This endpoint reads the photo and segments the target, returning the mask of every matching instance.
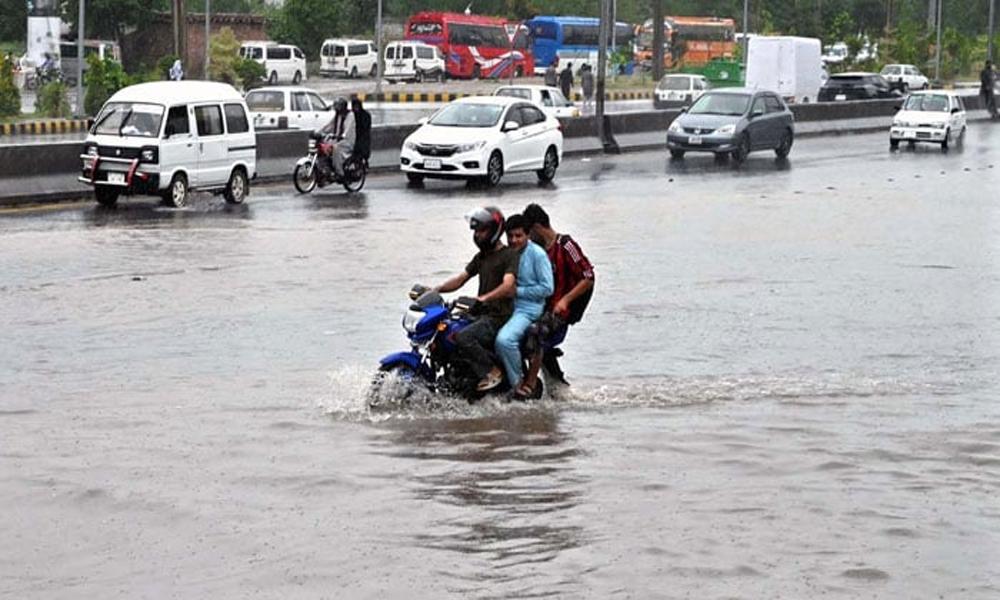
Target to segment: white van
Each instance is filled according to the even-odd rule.
[[[97,201],[103,206],[113,206],[121,194],[159,195],[170,205],[180,207],[186,205],[190,189],[197,189],[222,193],[228,203],[241,204],[249,193],[250,182],[256,175],[256,135],[242,96],[231,85],[202,81],[161,81],[130,86],[115,93],[99,112],[85,141],[80,181],[93,187]]]
[[[250,58],[264,65],[266,72],[266,80],[271,85],[275,85],[281,82],[290,82],[294,85],[298,85],[302,80],[307,78],[305,54],[297,47],[289,45],[282,45],[272,42],[256,41],[242,43],[240,50],[240,56],[244,58]]]
[[[320,55],[320,74],[325,77],[332,77],[336,75],[347,76],[354,78],[364,75],[375,77],[377,73],[378,52],[373,42],[364,40],[346,39],[327,39],[322,45]]]
[[[384,78],[391,82],[402,81],[414,81],[418,82],[433,79],[437,81],[443,81],[446,75],[444,56],[438,47],[417,41],[400,41],[388,44],[385,53],[385,63]]]
[[[748,47],[746,71],[746,87],[773,91],[790,103],[805,103],[817,101],[818,92],[822,84],[823,64],[821,57],[821,44],[819,39],[789,36],[756,36],[748,40]]]

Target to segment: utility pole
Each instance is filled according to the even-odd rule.
[[[743,29],[742,52],[744,79],[747,76],[745,75],[748,57],[748,32],[749,10],[749,0],[744,0],[743,17]]]
[[[187,57],[187,48],[186,43],[187,39],[186,26],[186,13],[185,0],[172,0],[173,32],[174,40],[173,38],[174,54],[184,63],[186,63]]]
[[[384,50],[383,41],[382,12],[382,0],[378,0],[377,5],[376,32],[376,41],[375,43],[378,54],[377,61],[377,66],[375,90],[376,101],[380,101],[381,94],[382,94],[383,64],[385,54]]]
[[[657,83],[662,78],[663,74],[664,17],[662,0],[652,0],[653,15],[652,68],[653,78]]]
[[[937,29],[935,53],[935,79],[940,85],[941,50],[942,36],[942,10],[943,0],[937,0],[937,4],[936,23]]]
[[[988,40],[987,58],[991,63],[993,62],[994,46],[994,38],[995,32],[994,28],[995,6],[995,0],[989,0]]]
[[[77,40],[77,54],[76,93],[77,97],[76,102],[76,115],[84,116],[83,72],[84,52],[85,22],[85,0],[79,0]]]
[[[204,79],[209,80],[210,52],[210,22],[211,0],[205,0],[205,34]]]
[[[605,104],[605,89],[607,65],[607,49],[609,37],[610,5],[610,0],[600,0],[600,16],[598,62],[598,69],[596,87],[596,116],[598,137],[605,153],[620,153],[619,147],[610,128],[610,122],[606,120],[604,112]]]

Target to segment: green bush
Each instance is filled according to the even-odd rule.
[[[39,89],[36,104],[36,114],[50,118],[68,118],[71,114],[71,110],[67,94],[67,87],[62,81],[53,81],[46,84]]]
[[[240,44],[231,28],[223,27],[218,34],[211,36],[210,47],[210,60],[208,78],[215,81],[221,81],[234,86],[237,82],[238,75],[236,68],[240,58],[238,53]]]
[[[141,81],[141,77],[133,78],[126,73],[120,64],[108,58],[101,60],[95,55],[87,56],[88,70],[85,75],[85,82],[87,89],[84,101],[84,108],[86,113],[92,116],[97,114],[108,98],[120,89]]]
[[[157,78],[165,80],[169,79],[170,70],[178,57],[176,55],[170,54],[159,59],[156,64],[155,70]]]
[[[21,107],[20,94],[19,90],[14,82],[13,73],[13,65],[11,61],[6,58],[0,59],[0,117],[16,116],[20,114]]]
[[[236,63],[235,70],[240,83],[244,90],[249,90],[259,85],[266,76],[266,71],[265,66],[254,60],[239,58]]]

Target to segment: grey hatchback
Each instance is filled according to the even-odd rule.
[[[779,158],[788,157],[794,138],[794,116],[778,95],[772,92],[743,88],[725,88],[706,92],[687,110],[682,112],[669,126],[667,136],[667,147],[672,157],[681,159],[686,152],[711,152],[720,157],[730,153],[735,161],[741,164],[752,150],[773,149]]]

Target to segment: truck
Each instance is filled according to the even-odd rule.
[[[790,36],[759,36],[748,39],[746,71],[746,86],[772,91],[783,97],[788,103],[804,103],[815,102],[822,83],[823,65],[821,55],[821,44],[819,39]]]

